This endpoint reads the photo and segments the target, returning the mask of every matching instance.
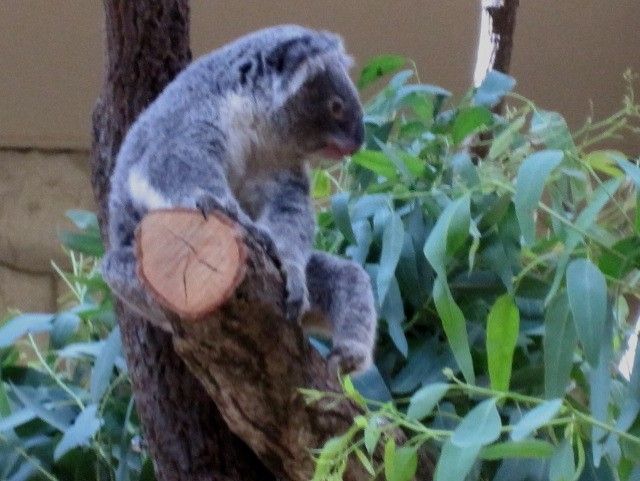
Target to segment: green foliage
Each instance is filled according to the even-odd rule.
[[[366,107],[366,146],[344,164],[313,171],[313,195],[319,204],[317,246],[360,262],[370,275],[381,320],[375,369],[354,381],[344,377],[342,393],[308,393],[310,403],[324,396],[349,397],[362,411],[349,430],[313,452],[317,461],[314,481],[340,480],[350,458],[362,465],[372,478],[407,481],[413,477],[423,448],[438,454],[435,480],[606,480],[636,481],[640,476],[640,349],[636,352],[631,371],[623,375],[617,367],[634,328],[630,305],[640,299],[640,170],[638,162],[617,151],[595,149],[601,141],[638,131],[639,109],[630,86],[621,110],[603,121],[589,121],[573,134],[559,112],[545,111],[512,92],[514,79],[495,72],[480,86],[453,105],[449,92],[437,86],[410,82],[414,74],[404,57],[382,55],[364,69],[359,86],[370,88],[384,75],[393,75]],[[60,235],[71,259],[72,272],[58,272],[70,290],[59,313],[18,313],[0,324],[0,480],[153,480],[152,467],[142,445],[108,288],[99,275],[98,260],[103,251],[94,215],[74,210],[68,215],[80,230]],[[508,99],[506,115],[494,115],[489,108]],[[409,440],[400,446],[391,431],[401,428]],[[488,151],[481,161],[472,156],[475,149]]]
[[[101,255],[103,251],[95,214],[72,210],[68,216],[80,230],[72,233],[61,233],[61,239],[68,250],[72,271],[67,274],[54,265],[70,292],[61,301],[64,308],[54,314],[32,313],[19,314],[0,324],[0,479],[10,481],[28,480],[129,481],[154,479],[150,461],[140,446],[140,434],[121,348],[120,334],[116,324],[109,289],[100,277],[96,255]]]
[[[410,62],[391,56],[378,58],[364,68],[360,85],[368,85],[387,73],[394,76],[365,106],[366,146],[339,168],[326,169],[334,193],[319,204],[332,206],[319,213],[318,245],[361,263],[371,276],[381,319],[375,369],[379,376],[356,379],[355,386],[371,393],[373,383],[385,383],[376,391],[393,393],[395,399],[357,399],[351,388],[346,395],[362,406],[363,413],[342,438],[339,450],[334,439],[316,454],[323,461],[329,448],[334,464],[343,470],[350,455],[373,475],[389,480],[408,479],[414,454],[422,449],[439,453],[435,480],[636,480],[640,471],[640,349],[636,352],[633,370],[623,375],[617,367],[636,326],[630,305],[640,302],[640,170],[638,162],[614,150],[594,150],[601,141],[639,133],[640,110],[631,87],[632,75],[625,74],[629,87],[621,110],[603,121],[589,121],[573,134],[561,114],[537,108],[533,103],[513,93],[514,79],[492,71],[482,85],[453,104],[446,89],[412,82],[413,70],[397,70]],[[409,438],[403,446],[397,445],[391,432],[400,427]],[[318,479],[341,479],[328,462]],[[508,103],[505,115],[495,115],[488,109],[501,102]],[[484,159],[473,158],[474,151],[488,152]]]

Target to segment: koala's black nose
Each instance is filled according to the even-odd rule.
[[[360,118],[354,123],[352,135],[353,142],[359,146],[363,145],[365,132],[364,129],[364,124]]]

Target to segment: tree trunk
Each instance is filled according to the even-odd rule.
[[[474,76],[474,85],[479,86],[489,70],[493,70],[508,73],[510,64],[517,9],[519,4],[519,0],[481,0],[481,24]]]
[[[481,22],[474,73],[474,84],[477,88],[483,81],[489,71],[494,70],[507,74],[510,66],[517,9],[519,4],[519,0],[481,0]],[[488,142],[491,138],[491,134],[486,132],[479,135],[479,140],[484,143],[472,146],[472,152],[477,159],[484,159],[489,152]],[[499,114],[504,110],[504,100],[502,100],[492,108],[493,112]]]
[[[137,408],[150,454],[154,460],[158,481],[209,481],[218,480],[267,481],[275,479],[249,448],[230,431],[212,400],[173,349],[171,336],[134,315],[118,303],[116,307]],[[94,111],[93,126],[92,180],[103,237],[106,243],[107,205],[110,178],[118,150],[127,130],[139,114],[190,61],[188,0],[104,0],[106,23],[105,31],[106,55],[103,91]]]

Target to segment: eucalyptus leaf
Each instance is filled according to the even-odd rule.
[[[575,471],[575,463],[573,451],[571,443],[565,439],[560,445],[550,460],[549,471],[549,481],[571,481],[574,479]]]
[[[455,117],[451,130],[452,139],[455,145],[457,145],[470,135],[482,130],[491,125],[493,118],[491,111],[482,106],[473,106],[461,110]]]
[[[392,277],[386,297],[381,308],[381,316],[386,320],[388,328],[388,333],[394,344],[401,354],[406,358],[408,351],[408,343],[403,329],[402,324],[405,319],[405,313],[400,290],[396,278]]]
[[[466,447],[460,447],[449,441],[444,444],[437,463],[433,481],[463,481],[472,468],[481,450],[482,445],[474,445]]]
[[[90,441],[101,426],[103,421],[98,415],[98,405],[92,404],[87,406],[83,409],[69,428],[65,430],[63,435],[56,447],[54,453],[54,459],[59,460],[65,454],[76,447],[88,445]]]
[[[475,384],[475,377],[469,342],[464,315],[454,300],[445,279],[439,276],[434,281],[433,293],[433,297],[437,312],[441,319],[443,328],[454,356],[467,382]]]
[[[566,122],[564,118],[557,112],[548,111],[540,109],[536,109],[533,113],[531,120],[530,132],[533,142],[543,144],[548,148],[575,152],[576,148]]]
[[[553,399],[540,404],[528,412],[514,425],[510,436],[513,441],[522,441],[535,431],[553,419],[559,412],[562,406],[562,399]]]
[[[442,383],[434,383],[423,387],[414,393],[411,397],[407,413],[407,417],[411,419],[420,420],[424,418],[430,414],[434,408],[447,392],[450,387],[448,384]]]
[[[514,78],[496,70],[492,70],[487,73],[479,87],[477,89],[474,96],[474,100],[477,105],[482,105],[487,107],[491,107],[499,103],[507,93],[515,87],[516,83]]]
[[[509,387],[513,358],[519,331],[520,317],[519,311],[511,295],[506,294],[497,298],[488,315],[486,339],[488,369],[492,389],[500,391],[507,391]]]
[[[481,402],[468,412],[462,420],[451,436],[450,441],[453,445],[463,448],[469,448],[473,449],[476,446],[482,446],[490,444],[500,436],[500,431],[502,426],[499,414],[496,407],[496,398],[491,398]]]
[[[570,263],[567,269],[567,291],[569,303],[578,338],[581,343],[588,361],[594,366],[598,365],[599,354],[601,349],[606,321],[607,301],[607,290],[606,281],[600,270],[587,259],[576,259]]]
[[[370,170],[375,173],[390,180],[394,181],[398,179],[397,167],[385,153],[379,151],[369,150],[360,150],[351,157],[352,162]]]
[[[566,293],[562,292],[551,303],[546,310],[545,321],[545,333],[543,341],[545,376],[545,396],[549,399],[564,396],[570,377],[573,361],[574,352],[577,345],[577,336],[572,317],[569,311],[569,303]]]
[[[35,334],[43,332],[48,332],[51,328],[55,316],[51,314],[37,313],[31,313],[27,314],[23,314],[13,317],[0,327],[0,348],[5,348],[16,342],[16,340],[30,333]]]
[[[452,253],[463,244],[468,237],[469,233],[470,217],[470,198],[466,195],[454,201],[447,206],[439,217],[435,225],[431,231],[426,241],[423,249],[425,256],[439,276],[446,277],[446,272],[447,256]]]
[[[486,460],[496,460],[514,458],[548,458],[554,453],[554,446],[548,442],[534,439],[515,442],[511,441],[497,443],[484,447],[480,453],[480,458]]]
[[[339,228],[341,232],[348,241],[354,243],[356,240],[352,228],[348,205],[349,199],[349,194],[345,192],[332,195],[331,202],[331,207],[337,227]]]
[[[382,238],[382,247],[377,278],[377,289],[379,302],[383,303],[392,280],[402,251],[404,240],[404,225],[401,218],[397,213],[392,213],[384,228]]]
[[[95,231],[99,231],[98,219],[95,213],[90,211],[75,209],[71,209],[66,211],[66,215],[75,225],[77,227],[82,230],[91,229]]]
[[[363,68],[360,74],[360,77],[357,83],[359,89],[363,89],[365,88],[383,76],[396,71],[403,67],[407,62],[406,58],[398,55],[386,54],[372,58]]]
[[[618,158],[617,162],[620,168],[625,172],[628,177],[634,184],[637,190],[640,191],[640,167],[636,164],[634,164],[623,158]]]
[[[117,357],[121,355],[122,347],[119,327],[114,328],[106,339],[95,361],[91,374],[90,391],[93,402],[98,403],[104,394],[108,387],[110,382]]]
[[[522,234],[526,245],[530,245],[534,243],[535,239],[535,234],[534,213],[537,209],[547,177],[562,161],[564,154],[558,150],[545,150],[529,155],[522,163],[518,171],[516,182],[516,192],[513,199]]]

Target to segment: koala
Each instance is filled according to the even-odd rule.
[[[338,35],[291,25],[263,29],[239,39],[195,61],[177,76],[137,119],[122,142],[111,182],[108,229],[110,246],[102,262],[103,276],[116,296],[142,316],[160,326],[169,326],[167,314],[138,281],[133,243],[135,230],[143,216],[154,209],[180,207],[198,209],[205,216],[218,209],[243,226],[280,264],[286,283],[286,316],[299,321],[308,310],[319,310],[330,322],[331,351],[329,365],[345,373],[363,371],[371,364],[377,319],[369,277],[357,263],[312,250],[315,226],[307,164],[315,155],[338,160],[360,148],[364,138],[363,115],[357,92],[348,75],[350,60]]]

